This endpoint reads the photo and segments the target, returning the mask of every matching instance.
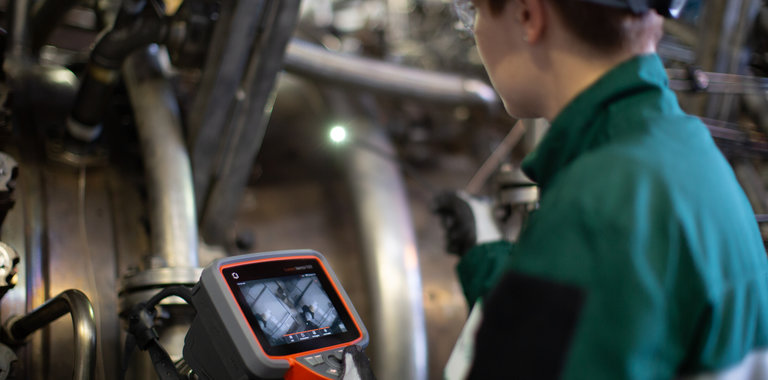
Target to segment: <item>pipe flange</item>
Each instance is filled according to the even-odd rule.
[[[196,267],[165,267],[163,268],[157,268],[147,269],[124,277],[121,282],[121,293],[130,292],[150,288],[164,287],[174,285],[188,285],[197,283],[199,279],[203,269]]]
[[[70,140],[57,139],[46,141],[45,147],[48,158],[55,162],[76,168],[87,167],[98,167],[105,166],[108,162],[109,155],[105,149],[97,145],[89,144],[88,145]]]
[[[195,267],[167,267],[163,268],[156,268],[144,270],[135,274],[125,276],[122,280],[119,294],[121,311],[127,310],[136,304],[147,300],[165,287],[181,285],[184,286],[193,286],[198,282],[203,269]],[[161,304],[166,305],[170,305],[187,304],[184,300],[178,297],[173,296],[165,299]]]

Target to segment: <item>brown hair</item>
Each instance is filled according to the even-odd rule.
[[[565,26],[580,40],[598,52],[609,54],[617,52],[639,43],[644,44],[650,37],[656,42],[661,36],[661,30],[650,21],[651,12],[636,15],[627,10],[576,0],[547,0],[552,4]],[[502,12],[508,0],[487,0],[492,14],[498,14]]]

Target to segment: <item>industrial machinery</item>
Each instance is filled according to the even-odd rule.
[[[198,286],[199,297],[216,289],[230,289],[229,310],[243,310],[236,297],[238,286],[201,269],[208,265],[239,265],[237,253],[311,247],[323,252],[349,295],[333,299],[333,287],[324,289],[339,315],[354,302],[361,318],[351,309],[345,328],[360,327],[360,336],[342,340],[363,345],[368,327],[371,345],[366,349],[378,379],[440,379],[440,374],[467,314],[453,271],[454,260],[445,255],[439,220],[430,213],[431,200],[439,188],[463,188],[483,161],[501,145],[504,149],[469,187],[498,201],[499,217],[511,225],[505,230],[512,239],[536,204],[535,186],[520,176],[516,166],[546,130],[545,122],[525,120],[516,130],[487,81],[471,38],[459,31],[448,0],[7,0],[0,2],[2,61],[0,80],[0,315],[5,327],[0,337],[0,377],[33,379],[90,378],[152,379],[157,373],[148,355],[133,354],[125,360],[131,312],[141,303],[158,302],[150,321],[169,360],[179,364],[186,356],[197,358],[171,371],[216,366],[185,348],[185,337],[205,338],[196,321],[202,316],[181,296],[152,298],[168,289]],[[763,1],[752,0],[689,1],[679,21],[669,22],[660,50],[685,109],[704,117],[717,142],[733,165],[761,220],[768,220],[763,162],[768,150],[766,103],[766,19]],[[327,144],[326,131],[332,125],[346,127],[347,145]],[[306,347],[296,352],[275,354],[306,361],[307,355],[329,358]],[[256,313],[239,321],[251,327],[260,324]],[[258,330],[243,332],[260,342]]]

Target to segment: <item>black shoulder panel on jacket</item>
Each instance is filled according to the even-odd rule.
[[[561,284],[538,278],[513,272],[509,272],[504,276],[484,302],[483,319],[477,335],[474,362],[468,378],[473,380],[488,379],[530,379],[543,380],[559,378],[566,361],[568,351],[585,299],[585,292],[578,287]]]

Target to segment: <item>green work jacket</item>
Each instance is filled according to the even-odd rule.
[[[768,261],[753,211],[731,168],[701,121],[681,111],[658,55],[644,55],[620,64],[575,98],[559,114],[539,146],[523,162],[523,171],[541,187],[540,207],[532,215],[516,243],[498,242],[476,246],[461,258],[457,271],[469,304],[483,297],[484,313],[510,313],[501,319],[513,326],[520,317],[530,329],[490,329],[523,352],[536,351],[548,335],[540,325],[556,327],[563,323],[547,318],[564,313],[545,304],[580,299],[573,308],[573,322],[566,339],[555,337],[552,344],[564,344],[558,379],[671,379],[682,375],[720,372],[739,365],[747,356],[768,346]],[[492,300],[489,295],[509,273],[578,291],[559,293],[513,281]],[[478,332],[478,353],[483,343]],[[509,356],[505,364],[517,360]]]

